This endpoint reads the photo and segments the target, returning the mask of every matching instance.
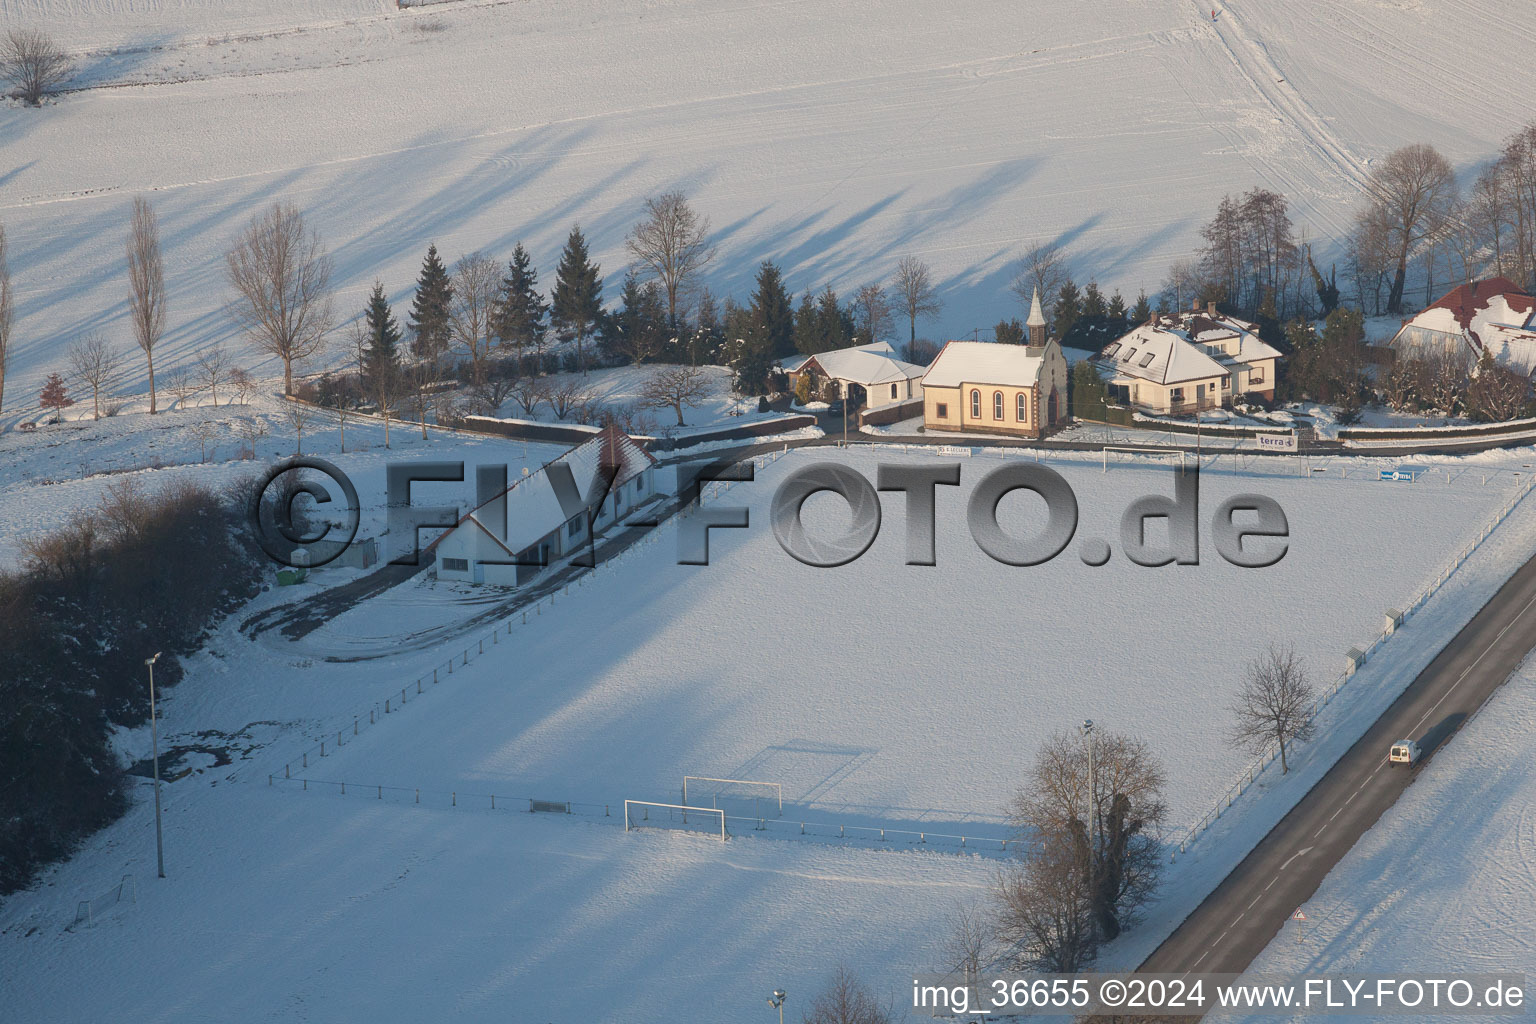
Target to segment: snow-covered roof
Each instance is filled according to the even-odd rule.
[[[1226,376],[1232,366],[1280,356],[1280,352],[1260,339],[1247,321],[1208,312],[1190,312],[1155,318],[1105,346],[1096,358],[1101,367],[1114,373],[1163,384],[1169,384]]]
[[[1424,337],[1418,332],[1430,332],[1465,341],[1470,358],[1477,358],[1484,349],[1491,352],[1496,360],[1528,374],[1536,367],[1536,298],[1505,278],[1496,277],[1457,287],[1405,323],[1389,344],[1395,347],[1404,342],[1416,343]]]
[[[596,497],[601,475],[609,468],[616,470],[609,490],[620,488],[657,461],[623,432],[610,425],[594,437],[539,468],[536,472],[514,481],[505,491],[480,505],[459,520],[455,528],[479,529],[512,555],[524,551],[571,519],[560,501],[549,473],[549,468],[560,463],[568,466],[581,498]],[[503,508],[505,512],[506,538],[500,537]]]
[[[972,341],[948,341],[922,378],[924,386],[955,387],[967,384],[986,384],[1010,386],[1033,386],[1038,382],[1044,360],[1043,349],[1003,343]]]
[[[780,362],[781,368],[788,373],[799,372],[813,361],[825,377],[867,386],[920,377],[926,372],[926,368],[900,360],[892,346],[887,342],[880,341],[860,346],[834,350],[801,357],[791,357]]]

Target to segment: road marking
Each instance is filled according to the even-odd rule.
[[[1536,597],[1532,597],[1521,609],[1496,635],[1474,661],[1466,668],[1452,685],[1432,707],[1423,714],[1412,730],[1416,733],[1419,728],[1459,686],[1467,676],[1505,635],[1536,603]]]
[[[1261,897],[1262,899],[1262,893],[1253,899],[1245,910],[1250,909],[1258,902]]]
[[[1273,877],[1263,891],[1267,892],[1275,883],[1278,879],[1278,874],[1274,878]]]
[[[1322,826],[1314,833],[1312,838],[1317,838],[1328,827],[1328,823],[1326,823]]]
[[[1201,962],[1205,959],[1209,952],[1208,950],[1202,953],[1201,957],[1194,963],[1193,967],[1198,967]]]
[[[1314,847],[1309,846],[1298,851],[1281,864],[1280,871],[1284,871],[1294,860],[1303,855],[1310,852]]]

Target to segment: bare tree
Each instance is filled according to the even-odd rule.
[[[1273,644],[1248,664],[1243,683],[1231,707],[1235,720],[1232,730],[1233,742],[1261,753],[1272,742],[1278,743],[1283,775],[1288,772],[1287,748],[1292,742],[1309,738],[1313,727],[1309,715],[1315,695],[1304,667],[1292,648]]]
[[[248,405],[250,398],[257,389],[257,383],[253,376],[243,368],[237,366],[230,369],[228,373],[228,383],[235,390],[241,404]]]
[[[284,367],[284,394],[292,395],[293,366],[319,351],[332,324],[330,284],[332,261],[315,232],[307,229],[301,212],[290,204],[279,203],[252,219],[226,257],[228,278],[237,295],[230,304],[231,315],[247,331],[260,349],[281,359]]]
[[[380,415],[384,421],[384,438],[386,450],[390,448],[390,423],[397,411],[401,397],[401,380],[399,374],[387,373],[373,374],[369,382],[371,396]]]
[[[68,355],[71,372],[92,393],[94,418],[99,420],[101,416],[101,395],[113,382],[120,366],[120,358],[99,332],[88,332],[75,340],[71,345]]]
[[[142,197],[134,197],[130,224],[130,229],[126,247],[130,288],[129,307],[136,342],[143,352],[147,362],[150,392],[150,414],[157,412],[156,380],[154,366],[154,350],[164,333],[166,314],[166,300],[163,261],[159,239],[157,218],[152,206]]]
[[[899,311],[909,318],[909,346],[916,342],[915,325],[918,320],[934,317],[941,311],[943,304],[937,297],[928,265],[917,257],[908,255],[898,262],[893,286]]]
[[[188,400],[200,389],[186,367],[178,366],[172,368],[164,375],[165,381],[165,389],[173,395],[173,408],[179,406],[184,409]]]
[[[563,420],[575,410],[590,404],[592,400],[592,394],[577,379],[569,379],[548,387],[545,393],[545,397],[558,419]]]
[[[707,242],[710,226],[709,218],[698,216],[682,192],[673,191],[645,200],[646,216],[631,231],[626,240],[626,247],[646,276],[659,280],[667,300],[669,324],[676,325],[685,312],[687,290],[692,280],[716,255],[716,248]]]
[[[450,307],[450,323],[455,342],[469,355],[473,380],[478,383],[484,379],[484,364],[495,341],[494,322],[498,290],[500,286],[500,267],[496,261],[484,253],[476,252],[461,257],[454,267],[452,300]]]
[[[535,415],[537,408],[548,400],[548,389],[544,381],[535,377],[521,377],[514,382],[510,395],[523,411],[524,415],[531,418]]]
[[[853,302],[853,309],[856,331],[866,343],[877,341],[889,336],[893,328],[893,319],[889,297],[879,283],[871,283],[860,287],[856,292]]]
[[[210,389],[213,405],[217,407],[217,388],[220,382],[226,380],[231,371],[231,362],[227,351],[220,345],[216,343],[200,353],[194,367],[203,385]]]
[[[1161,865],[1159,835],[1167,811],[1162,796],[1164,776],[1159,762],[1142,740],[1097,729],[1086,737],[1059,732],[1044,744],[1031,771],[1028,785],[1015,798],[1008,812],[1014,825],[1037,844],[1039,862],[1026,861],[1025,868],[1050,875],[1049,886],[1069,883],[1071,857],[1083,859],[1081,869],[1089,886],[1094,942],[1113,940],[1156,890]]]
[[[14,316],[14,299],[7,259],[7,243],[4,228],[0,224],[0,410],[3,410],[4,387],[7,367],[9,362],[11,333]]]
[[[1177,260],[1170,266],[1167,279],[1164,281],[1162,295],[1169,307],[1174,311],[1188,310],[1201,289],[1201,276],[1198,262],[1191,259]]]
[[[207,461],[208,447],[218,434],[218,426],[214,421],[206,419],[200,419],[193,422],[188,428],[190,435],[200,444],[200,463]]]
[[[995,925],[985,906],[978,903],[964,904],[955,913],[950,922],[950,934],[942,949],[942,969],[949,974],[958,975],[966,986],[974,991],[980,983],[982,973],[996,958]]]
[[[893,1018],[889,1009],[881,1005],[872,991],[845,966],[839,965],[827,987],[814,997],[802,1018],[805,1024],[890,1024]]]
[[[237,426],[237,431],[244,445],[243,455],[254,459],[256,455],[256,446],[259,440],[268,434],[269,428],[265,420],[258,417],[249,417],[241,420]]]
[[[1026,249],[1019,259],[1011,288],[1023,308],[1029,309],[1034,293],[1038,289],[1044,314],[1049,322],[1058,292],[1068,279],[1068,266],[1064,247],[1056,242],[1038,242]]]
[[[70,75],[72,68],[70,59],[41,30],[14,28],[7,32],[0,44],[0,79],[8,81],[16,88],[16,95],[29,105],[39,106],[43,97],[57,89]]]
[[[1075,973],[1093,960],[1097,950],[1093,909],[1093,890],[1086,854],[1086,834],[1072,842],[1052,842],[1026,846],[1022,860],[1006,869],[996,882],[998,938],[1013,950],[1011,966],[1060,973]]]
[[[295,455],[302,455],[302,438],[304,430],[313,418],[313,409],[306,403],[290,400],[285,405],[284,413],[289,425],[294,429],[296,437],[296,448]]]
[[[1395,270],[1387,306],[1387,313],[1401,313],[1408,262],[1422,242],[1441,230],[1456,202],[1457,190],[1454,170],[1448,161],[1430,145],[1414,144],[1394,150],[1373,169],[1367,184],[1369,209],[1372,219],[1386,231],[1387,245],[1394,259]]]
[[[671,408],[677,416],[677,426],[684,426],[684,407],[696,405],[714,393],[714,385],[705,371],[694,367],[682,366],[655,372],[642,386],[639,397],[641,405],[646,408]]]

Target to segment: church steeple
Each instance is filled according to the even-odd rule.
[[[1047,325],[1043,313],[1037,286],[1033,293],[1031,307],[1027,322],[1028,332],[1028,344],[1032,347],[1043,347],[1047,339]]]

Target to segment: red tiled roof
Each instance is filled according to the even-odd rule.
[[[1516,284],[1503,277],[1495,277],[1464,285],[1458,286],[1427,308],[1443,308],[1449,310],[1463,329],[1469,328],[1473,317],[1496,297],[1503,296],[1507,304],[1515,311],[1529,313],[1536,307],[1536,297],[1532,297]]]

